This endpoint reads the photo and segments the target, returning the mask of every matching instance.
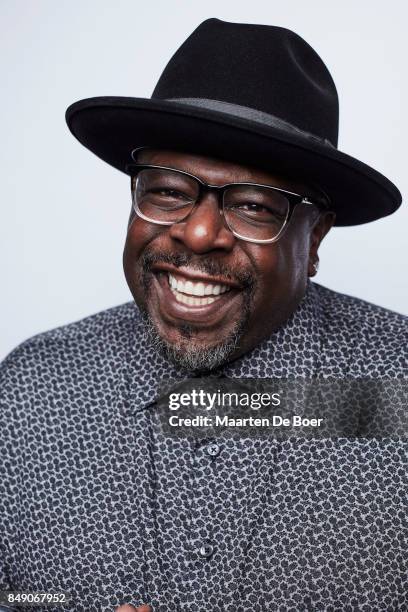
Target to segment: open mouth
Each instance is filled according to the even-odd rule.
[[[216,284],[200,281],[187,280],[168,272],[168,281],[172,292],[178,302],[191,306],[200,306],[212,304],[223,294],[231,290],[231,288],[224,284]]]
[[[228,312],[234,321],[237,315],[232,315],[232,309],[239,309],[241,303],[242,287],[229,279],[207,275],[197,270],[186,266],[178,268],[164,264],[152,269],[154,280],[153,287],[158,299],[159,312],[166,320],[189,321],[197,323],[198,325],[211,326],[215,325],[226,317]]]

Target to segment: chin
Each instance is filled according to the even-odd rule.
[[[150,341],[159,352],[177,366],[189,371],[197,371],[208,372],[219,368],[233,358],[239,349],[240,341],[248,325],[244,317],[222,335],[218,334],[216,340],[208,338],[204,331],[187,322],[181,323],[177,326],[172,326],[168,331],[166,326],[158,324],[156,318],[152,316],[150,312],[141,310],[146,326],[146,330]]]

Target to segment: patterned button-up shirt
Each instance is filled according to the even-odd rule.
[[[129,303],[35,337],[22,344],[7,357],[1,367],[0,462],[0,587],[7,590],[70,594],[70,603],[62,608],[48,606],[47,610],[112,611],[121,603],[150,603],[156,612],[319,611],[408,611],[406,475],[407,443],[403,438],[290,438],[282,440],[262,436],[220,435],[213,439],[166,435],[160,426],[157,408],[157,381],[188,377],[159,354],[149,343],[136,305]],[[287,323],[251,352],[221,369],[225,377],[334,377],[397,380],[407,376],[407,327],[405,317],[311,283],[303,301]]]

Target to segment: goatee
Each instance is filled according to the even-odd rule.
[[[176,267],[187,266],[214,276],[223,276],[236,282],[242,287],[242,308],[240,316],[227,336],[214,346],[204,346],[196,340],[199,330],[194,325],[187,322],[180,325],[178,329],[181,338],[177,343],[170,342],[161,336],[149,312],[148,307],[141,307],[140,309],[146,328],[146,333],[150,342],[164,357],[185,370],[197,372],[208,372],[218,368],[230,360],[233,355],[239,348],[239,343],[243,333],[247,330],[251,311],[251,299],[255,282],[253,275],[247,272],[240,271],[233,271],[216,260],[207,258],[198,260],[185,254],[170,254],[162,252],[154,252],[145,251],[142,260],[142,282],[146,296],[148,296],[152,278],[152,265],[160,263],[168,263]]]

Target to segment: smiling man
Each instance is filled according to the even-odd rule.
[[[383,397],[405,394],[407,327],[404,316],[313,284],[318,267],[320,244],[333,225],[361,224],[392,214],[402,202],[397,188],[379,172],[337,150],[338,104],[334,82],[318,54],[298,35],[279,27],[228,23],[212,19],[200,25],[169,61],[151,99],[104,97],[78,101],[67,110],[67,122],[73,134],[96,155],[130,176],[132,205],[124,252],[124,270],[134,301],[29,339],[7,357],[1,368],[0,489],[0,568],[1,602],[16,607],[31,594],[45,593],[54,603],[67,596],[66,611],[133,610],[219,612],[326,610],[403,610],[407,608],[406,515],[403,501],[406,455],[406,403],[402,402],[399,426]],[[300,399],[298,381],[309,381],[312,393],[323,380],[329,390],[313,416],[336,424],[326,435],[265,436],[227,430],[172,436],[162,427],[160,382],[177,388],[193,377],[195,383],[274,379]],[[311,396],[307,394],[300,407],[307,409]]]
[[[139,163],[131,167],[134,210],[130,220],[124,256],[124,265],[127,281],[157,347],[182,367],[193,370],[211,370],[249,351],[283,323],[295,311],[306,291],[307,277],[315,275],[320,241],[333,223],[334,215],[321,204],[323,196],[304,184],[252,168],[196,155],[164,151],[144,150],[137,155]]]

